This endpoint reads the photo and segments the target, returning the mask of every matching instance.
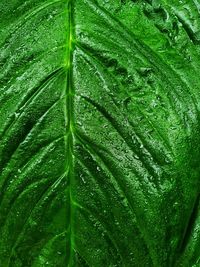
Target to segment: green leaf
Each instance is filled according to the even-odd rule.
[[[200,172],[200,122],[199,118],[200,102],[200,82],[199,78],[200,60],[200,32],[199,1],[151,0],[142,1],[120,0],[28,0],[0,0],[0,196],[0,267],[104,267],[170,267],[174,266],[195,267],[200,266],[200,216],[199,212]]]

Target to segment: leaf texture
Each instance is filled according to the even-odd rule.
[[[199,16],[200,4],[198,0],[181,1],[167,0],[122,0],[46,0],[12,1],[0,0],[0,183],[0,267],[7,267],[80,267],[170,267],[174,266],[191,267],[200,267],[200,218],[199,214],[200,170],[200,123],[199,119],[200,101],[200,83],[199,79],[200,59],[200,21]]]

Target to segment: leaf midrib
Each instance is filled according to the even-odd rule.
[[[68,0],[67,7],[68,15],[68,24],[67,26],[68,30],[66,47],[67,49],[66,72],[66,86],[64,89],[64,95],[65,99],[64,104],[64,108],[65,126],[66,130],[64,138],[65,140],[65,159],[66,163],[65,167],[67,183],[67,192],[69,203],[69,239],[70,237],[69,244],[69,256],[68,267],[72,266],[73,262],[74,238],[73,221],[74,213],[74,209],[72,193],[72,186],[74,174],[73,145],[73,141],[74,137],[73,134],[74,130],[73,105],[73,99],[74,91],[72,79],[72,75],[73,69],[72,65],[73,57],[73,5],[72,0]],[[68,218],[65,219],[68,220]]]

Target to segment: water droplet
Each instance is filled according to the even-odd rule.
[[[18,118],[20,114],[21,113],[15,112],[14,113],[15,118]]]

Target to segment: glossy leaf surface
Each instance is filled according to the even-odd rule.
[[[200,266],[200,219],[199,215],[200,169],[200,123],[199,119],[200,99],[200,83],[199,79],[200,59],[200,22],[199,15],[200,3],[196,0],[182,1],[164,0],[160,1],[102,0],[28,0],[0,0],[0,267],[7,267],[122,267],[168,267],[172,266],[195,267]]]

